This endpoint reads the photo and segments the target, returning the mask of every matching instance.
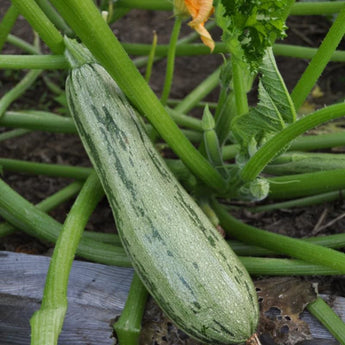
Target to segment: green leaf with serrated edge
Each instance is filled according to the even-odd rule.
[[[233,57],[240,61],[246,62],[252,71],[256,71],[265,53],[265,49],[271,46],[277,38],[281,38],[285,36],[285,11],[288,4],[288,0],[214,0],[215,9],[215,16],[217,24],[223,31],[222,38]]]
[[[259,101],[258,105],[246,114],[236,117],[232,122],[232,136],[241,145],[241,152],[238,158],[237,163],[241,165],[245,163],[257,150],[260,147],[271,137],[282,130],[285,127],[296,120],[296,113],[291,99],[287,89],[276,65],[272,49],[268,47],[259,70],[260,74],[259,91]]]

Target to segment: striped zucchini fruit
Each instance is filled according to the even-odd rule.
[[[94,62],[72,69],[66,84],[68,104],[84,146],[102,183],[113,212],[117,227],[124,247],[137,273],[148,290],[165,313],[183,330],[188,334],[202,342],[210,344],[225,344],[244,343],[255,331],[258,320],[258,309],[256,293],[251,280],[244,267],[230,248],[186,191],[182,188],[148,138],[142,125],[134,111],[114,81],[102,67]]]

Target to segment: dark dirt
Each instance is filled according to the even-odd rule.
[[[325,226],[319,233],[316,226],[325,225],[345,213],[345,205],[343,201],[332,203],[293,210],[281,210],[269,213],[253,214],[242,212],[239,216],[248,223],[269,230],[295,237],[305,237],[313,233],[324,234],[342,232],[345,225],[345,217],[329,226]],[[32,132],[19,138],[2,142],[0,146],[0,157],[21,159],[38,162],[85,166],[91,166],[77,135]],[[168,43],[170,30],[173,23],[170,13],[156,13],[135,10],[130,12],[113,27],[115,33],[121,42],[130,42],[151,43],[153,29],[157,32],[159,43]],[[177,57],[176,62],[174,81],[170,97],[178,99],[185,96],[217,67],[222,63],[222,57],[218,55],[196,57]],[[4,171],[3,177],[6,182],[23,196],[32,202],[36,203],[67,185],[69,180],[13,173]],[[293,17],[289,18],[286,43],[318,47],[330,24],[327,18],[316,16],[314,17]],[[321,98],[309,100],[317,107],[336,102],[345,96],[345,65],[338,63],[330,63],[318,83],[324,94]],[[41,109],[57,112],[61,106],[40,78],[32,88],[10,107],[12,109]],[[22,234],[16,234],[1,240],[0,249],[34,253],[46,253],[50,247]],[[308,60],[278,57],[277,63],[289,90],[293,88],[296,82],[308,64]],[[94,231],[111,232],[115,231],[111,212],[106,200],[102,200],[91,218],[87,228]],[[343,278],[331,279],[312,279],[319,282],[321,292],[345,296]],[[162,89],[165,71],[165,60],[155,62],[150,84],[154,91],[159,95]],[[0,96],[14,85],[23,72],[0,71]],[[13,33],[32,43],[33,33],[23,18],[19,18]],[[50,213],[54,217],[62,223],[72,203],[67,202]],[[3,53],[11,54],[20,52],[15,48],[6,44]],[[65,73],[52,73],[50,77],[57,81],[63,81]],[[0,17],[9,4],[9,0],[2,0],[0,6]],[[218,89],[208,95],[207,100],[217,101]],[[181,34],[189,34],[190,28],[185,24]],[[250,96],[251,102],[255,102],[255,89]],[[175,344],[192,344],[192,342],[180,341]],[[341,42],[340,49],[345,49],[345,42]],[[164,344],[174,344],[174,342],[160,342]],[[0,128],[0,133],[6,130]]]

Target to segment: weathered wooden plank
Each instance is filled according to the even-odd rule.
[[[116,267],[110,267],[89,262],[75,261],[72,268],[69,282],[68,295],[69,306],[61,335],[59,339],[59,344],[70,345],[109,345],[113,344],[111,323],[114,318],[119,315],[124,305],[127,296],[133,273],[132,269],[128,269]],[[39,309],[50,258],[46,257],[6,252],[0,252],[0,345],[23,345],[30,344],[30,329],[29,320],[35,310]]]
[[[70,345],[114,345],[114,340],[112,336],[112,320],[120,314],[124,306],[133,274],[133,269],[114,267],[80,261],[74,261],[71,272],[68,293],[69,306],[62,332],[59,339],[59,344]],[[49,257],[31,255],[8,252],[0,252],[0,345],[25,345],[30,344],[30,328],[29,321],[34,311],[39,308],[50,259]],[[307,312],[303,312],[302,319],[308,323],[314,339],[300,344],[301,345],[339,345],[322,325]],[[333,308],[345,322],[345,298],[336,297],[333,302]],[[271,344],[265,341],[263,345]]]

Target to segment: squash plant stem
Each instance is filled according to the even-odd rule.
[[[320,297],[319,297],[307,306],[308,311],[321,322],[338,341],[341,345],[345,345],[345,324],[342,320],[324,300]]]
[[[0,180],[0,215],[12,225],[21,230],[36,238],[51,242],[56,242],[62,227],[61,224],[47,214],[37,208],[17,193],[2,180]],[[105,264],[116,265],[126,267],[131,266],[130,261],[125,254],[124,250],[120,247],[91,240],[87,238],[83,237],[80,242],[76,254],[86,259]]]
[[[284,176],[272,177],[268,178],[268,182],[270,183],[270,188],[269,197],[272,199],[285,199],[301,197],[333,191],[338,191],[345,188],[345,169],[336,169],[332,170],[318,171],[310,173],[298,174]]]
[[[322,1],[320,2],[301,2],[295,3],[292,7],[290,11],[290,15],[328,15],[336,13],[340,11],[345,4],[344,0],[335,2],[331,1]],[[173,7],[171,1],[167,0],[148,0],[144,1],[138,0],[118,0],[115,5],[120,8],[125,8],[146,9],[150,10],[171,11]]]
[[[69,275],[77,248],[79,243],[85,226],[94,209],[104,194],[102,187],[95,172],[88,177],[83,186],[65,221],[56,243],[47,275],[41,307],[38,311],[36,311],[30,320],[31,330],[31,345],[42,345],[40,344],[52,345],[57,344],[67,309],[67,291]]]
[[[11,130],[0,133],[0,142],[10,139],[18,137],[26,134],[31,132],[31,130],[18,128],[18,129]]]
[[[153,36],[151,48],[147,58],[146,70],[145,71],[145,80],[149,83],[151,76],[152,72],[152,68],[155,60],[155,52],[158,38],[156,32],[153,32]]]
[[[275,56],[283,56],[292,57],[311,60],[315,56],[318,50],[317,48],[307,47],[295,45],[275,43],[272,48]],[[196,43],[189,44],[185,43],[180,43],[176,48],[176,56],[197,56],[210,54],[209,48],[202,44]],[[150,44],[127,43],[123,43],[122,45],[128,54],[136,56],[144,56],[148,55],[150,48]],[[345,62],[345,50],[336,50],[331,53],[330,61]],[[168,44],[159,44],[156,49],[156,56],[161,57],[166,56],[169,48]],[[213,54],[226,53],[227,49],[225,44],[221,42],[216,42]]]
[[[51,70],[56,69],[67,69],[68,65],[67,61],[63,55],[36,55],[32,56],[24,55],[0,55],[0,69],[38,69],[43,70],[47,69]]]
[[[44,212],[48,212],[52,210],[64,202],[72,197],[80,191],[82,184],[81,182],[74,182],[48,197],[44,200],[35,205],[38,209]],[[8,223],[0,223],[0,238],[15,233],[13,232],[19,231],[15,227]]]
[[[175,19],[173,28],[171,34],[167,58],[167,62],[165,79],[161,98],[162,105],[166,105],[170,92],[172,84],[174,72],[176,46],[181,27],[182,21],[182,19],[178,16],[176,16]]]
[[[54,25],[48,18],[39,6],[34,0],[12,0],[12,3],[16,6],[18,10],[26,19],[47,45],[51,50],[54,54],[59,54],[63,53],[64,49],[63,37],[58,30]]]
[[[22,95],[35,81],[41,73],[43,71],[39,70],[30,70],[19,83],[5,94],[0,100],[0,118],[1,118],[6,110],[10,105],[10,104]]]
[[[213,72],[196,87],[180,102],[175,106],[174,111],[181,113],[186,113],[195,107],[199,102],[201,100],[207,95],[214,89],[219,85],[220,68],[218,68]]]
[[[40,52],[38,48],[33,45],[28,43],[15,35],[9,34],[7,37],[7,43],[11,44],[30,54],[39,54]]]
[[[288,151],[310,151],[314,150],[327,149],[331,148],[345,145],[345,132],[342,130],[339,131],[325,134],[321,134],[301,136],[297,137],[291,144],[288,149]],[[223,147],[223,160],[231,159],[235,158],[239,151],[240,147],[236,143],[231,145],[227,145]]]
[[[5,127],[14,128],[22,128],[34,130],[40,130],[57,133],[77,133],[74,122],[71,118],[62,116],[47,112],[40,114],[40,112],[34,111],[23,111],[19,112],[15,111],[7,111],[0,119],[0,125]],[[182,114],[174,115],[177,113],[171,113],[171,118],[178,124],[180,124],[190,128],[198,127],[198,123],[193,119]],[[200,142],[201,138],[201,131],[199,128],[197,131],[186,128],[181,130],[188,139],[192,142]],[[148,133],[153,126],[147,125]]]
[[[147,0],[143,1],[139,0],[120,0],[116,2],[116,6],[121,7],[130,8],[141,9],[156,10],[160,10],[171,11],[173,8],[172,2],[168,0]]]
[[[337,191],[328,192],[300,198],[286,201],[279,202],[271,204],[261,205],[248,208],[249,211],[254,212],[263,212],[298,207],[304,207],[333,201],[338,200],[342,198],[345,190],[335,190]]]
[[[335,2],[331,1],[322,1],[318,2],[296,2],[292,8],[290,12],[290,15],[299,15],[303,16],[312,15],[330,15],[338,13],[345,6],[345,2],[343,1],[339,1]]]
[[[53,7],[48,0],[36,0],[37,3],[42,10],[49,19],[55,26],[58,30],[69,36],[73,36],[73,32],[71,30],[61,17],[56,11]]]
[[[247,95],[248,89],[247,91],[246,79],[245,75],[249,74],[246,68],[244,68],[248,66],[243,63],[245,62],[239,61],[234,56],[231,61],[232,63],[232,73],[233,91],[235,96],[236,112],[236,116],[239,116],[245,114],[249,111]]]
[[[4,181],[0,180],[0,215],[15,227],[37,238],[47,241],[56,242],[62,227],[62,225],[26,200],[7,185]],[[95,236],[91,233],[87,232],[80,241],[76,254],[81,257],[99,263],[124,267],[131,267],[130,261],[122,247],[119,247],[117,239],[108,240],[105,242],[117,243],[114,245],[94,240]],[[305,262],[304,265],[303,275],[313,274],[317,269],[320,274],[335,274],[336,269],[331,267],[325,268],[325,265],[318,265],[323,267],[315,268],[315,262],[313,268]],[[257,258],[253,257],[251,263],[250,258],[243,260],[248,267],[252,264],[254,274],[260,274],[269,272],[262,265],[262,259],[257,262]],[[271,267],[272,263],[267,266],[272,271],[283,271],[287,265],[297,265],[294,263],[290,263],[274,261],[274,268]],[[301,274],[301,267],[302,263],[298,263],[298,269],[295,271]],[[254,251],[249,247],[248,255],[253,255]],[[246,253],[242,250],[241,255]],[[261,271],[258,270],[261,264]],[[236,244],[237,249],[240,245]]]
[[[17,55],[2,55],[0,58],[0,68],[7,69],[22,69],[26,68],[31,69],[67,69],[67,62],[64,56],[60,55],[43,55],[32,57],[33,56]],[[317,50],[314,48],[276,44],[273,48],[275,55],[280,56],[286,56],[307,59],[311,59],[316,54]],[[176,46],[176,56],[189,56],[193,55],[210,54],[202,45],[188,44],[185,44]],[[15,36],[9,35],[6,41],[32,54],[37,54],[38,52],[33,46],[21,40]],[[335,51],[332,55],[330,61],[339,62],[345,62],[345,51]],[[157,45],[156,57],[161,57],[166,56],[168,49],[161,49],[169,46]],[[136,44],[123,44],[127,52],[135,55],[139,53],[135,48]],[[134,60],[135,65],[140,66],[143,62]],[[146,54],[146,48],[143,54]],[[199,48],[201,48],[200,52],[198,53]]]
[[[139,343],[139,339],[141,328],[141,323],[144,312],[147,299],[148,293],[145,287],[136,273],[134,271],[134,274],[125,306],[118,321],[113,325],[113,327],[117,335],[117,339],[120,345],[136,345]]]
[[[72,118],[60,116],[52,113],[45,112],[43,113],[35,111],[24,111],[22,112],[6,111],[4,115],[0,119],[0,125],[5,127],[16,128],[23,128],[35,130],[39,130],[51,132],[64,133],[76,133],[76,129]],[[1,99],[0,104],[1,106]]]
[[[8,35],[12,29],[16,21],[19,14],[19,13],[16,7],[12,4],[7,11],[4,16],[1,22],[0,23],[0,53],[2,49],[6,41]]]
[[[340,11],[315,55],[311,61],[291,93],[291,97],[295,105],[296,109],[300,108],[323,71],[330,60],[333,53],[336,49],[341,40],[345,34],[345,7],[344,5],[341,11]]]
[[[238,220],[232,216],[217,202],[213,200],[212,204],[223,228],[228,234],[242,241],[263,247],[270,250],[274,251],[278,254],[285,254],[290,256],[310,263],[328,267],[344,274],[345,272],[345,254],[332,249],[323,247],[318,245],[301,240],[259,229],[255,227],[246,224]]]
[[[317,111],[307,116],[296,121],[285,128],[265,143],[248,161],[241,172],[241,179],[245,182],[254,180],[264,168],[277,154],[281,149],[287,145],[293,140],[308,130],[313,128],[323,123],[340,117],[345,115],[345,103],[340,103],[338,104],[332,105]]]

